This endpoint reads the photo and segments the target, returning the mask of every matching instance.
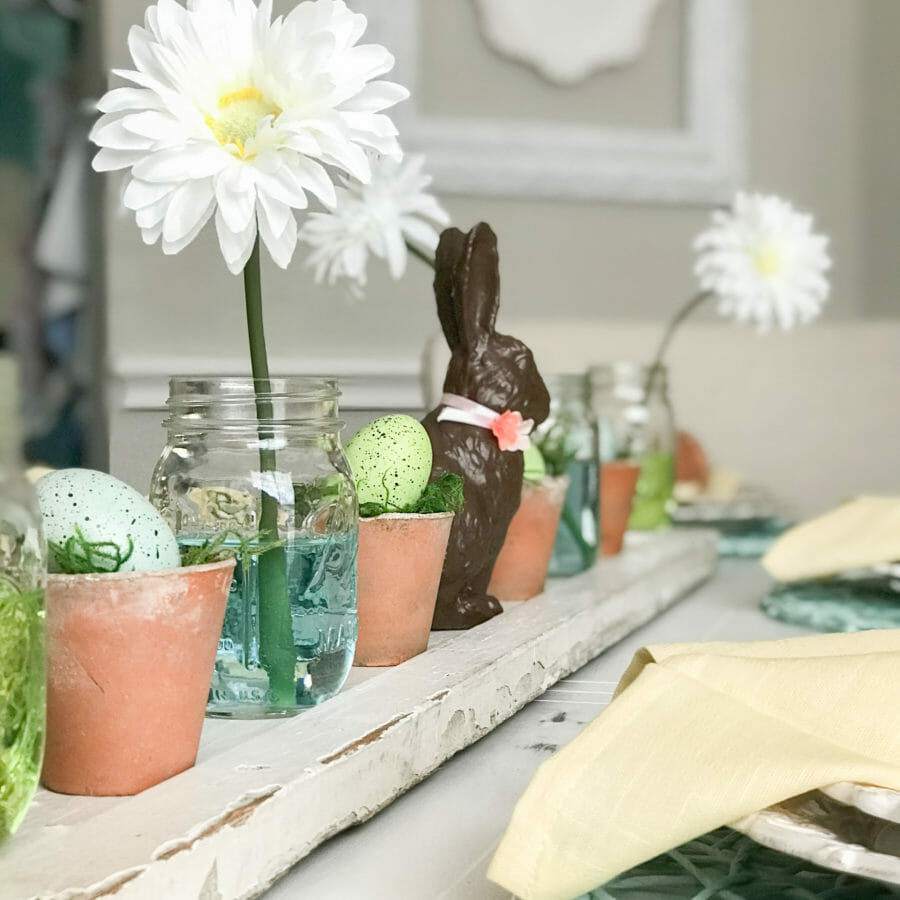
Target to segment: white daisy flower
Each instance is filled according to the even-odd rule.
[[[312,247],[307,264],[314,268],[317,282],[327,279],[331,286],[341,281],[354,297],[361,298],[366,284],[369,254],[387,261],[392,276],[397,280],[405,273],[409,247],[418,255],[433,258],[439,239],[438,232],[432,223],[441,226],[449,225],[449,216],[434,197],[426,191],[433,179],[423,173],[425,158],[421,155],[409,155],[402,162],[383,156],[372,162],[372,179],[367,185],[348,177],[337,189],[337,206],[331,213],[310,213],[301,230],[299,239]]]
[[[825,274],[831,266],[827,237],[813,233],[813,217],[795,211],[790,204],[776,196],[739,193],[731,210],[714,212],[711,227],[699,235],[694,245],[699,255],[694,269],[702,291],[712,293],[718,300],[718,311],[740,322],[755,321],[761,331],[769,330],[773,321],[788,331],[795,324],[808,322],[816,317],[829,296],[829,284]]]
[[[393,56],[380,45],[357,45],[366,27],[366,17],[351,12],[342,0],[306,0],[286,16],[273,19],[271,0],[187,0],[187,9],[174,0],[160,0],[146,12],[145,27],[132,27],[128,42],[135,69],[113,72],[133,85],[112,90],[98,104],[102,115],[90,137],[102,148],[93,160],[96,171],[131,170],[123,201],[134,213],[147,244],[161,240],[164,253],[175,254],[191,243],[214,215],[222,253],[231,272],[238,273],[246,265],[258,234],[278,265],[286,268],[298,243],[295,210],[306,209],[310,192],[328,207],[337,201],[329,165],[365,183],[372,177],[367,150],[400,158],[395,126],[383,111],[409,96],[404,87],[378,79],[393,68]]]

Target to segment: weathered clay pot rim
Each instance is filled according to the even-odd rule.
[[[371,521],[432,519],[450,518],[456,515],[452,512],[443,512],[441,513],[386,513],[376,516],[364,517],[359,517],[360,524]]]
[[[47,573],[48,583],[66,584],[77,581],[90,580],[101,582],[138,580],[145,578],[152,578],[161,579],[179,574],[196,572],[203,573],[235,565],[235,559],[233,559],[193,566],[185,566],[169,569],[123,572],[75,574]]]

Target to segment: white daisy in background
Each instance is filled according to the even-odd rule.
[[[367,150],[398,159],[401,155],[393,122],[382,112],[408,96],[406,88],[378,79],[393,67],[393,56],[380,45],[357,45],[366,27],[366,17],[351,12],[342,0],[306,0],[285,17],[272,18],[272,0],[189,0],[186,8],[173,0],[161,0],[146,11],[145,27],[132,27],[128,42],[135,69],[113,73],[134,85],[109,91],[98,104],[103,114],[90,136],[102,148],[93,160],[96,171],[131,170],[123,201],[134,212],[146,243],[161,241],[164,253],[175,254],[191,243],[214,215],[222,253],[231,272],[238,273],[246,265],[258,235],[279,267],[287,267],[298,243],[295,211],[307,208],[309,192],[328,208],[337,202],[330,166],[366,183],[372,175]]]
[[[830,289],[826,274],[831,266],[827,237],[814,233],[812,216],[795,211],[790,204],[778,197],[740,192],[730,208],[713,212],[711,226],[697,237],[694,244],[698,257],[694,268],[701,290],[680,309],[669,323],[648,371],[646,390],[650,390],[670,344],[680,324],[709,299],[716,299],[719,313],[733,317],[739,323],[755,320],[761,333],[770,330],[773,321],[786,330],[815,318],[828,298]]]
[[[397,280],[405,273],[409,251],[432,265],[439,238],[435,225],[444,227],[449,224],[449,216],[434,197],[426,191],[433,179],[423,173],[425,158],[421,155],[408,155],[400,162],[393,158],[381,157],[372,161],[372,179],[367,185],[348,177],[337,190],[337,206],[331,213],[310,213],[300,232],[300,240],[312,248],[306,263],[315,269],[316,280],[334,285],[341,282],[356,299],[362,297],[366,283],[369,254],[386,261],[392,276]]]
[[[776,196],[738,193],[731,210],[714,212],[711,227],[699,235],[694,245],[699,255],[694,269],[702,291],[711,293],[717,299],[719,312],[741,323],[755,320],[761,332],[768,330],[774,322],[789,331],[796,323],[807,323],[819,314],[829,295],[829,285],[826,274],[831,265],[826,237],[814,233],[812,216],[795,211],[786,201]]]

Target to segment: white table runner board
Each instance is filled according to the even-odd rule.
[[[355,670],[340,696],[293,719],[259,722],[206,721],[197,767],[133,798],[73,798],[41,790],[20,832],[0,850],[0,900],[86,900],[114,896],[119,900],[198,898],[213,900],[258,897],[271,883],[330,836],[367,819],[433,772],[440,764],[496,727],[526,704],[664,610],[712,574],[717,564],[714,532],[677,531],[633,541],[626,553],[574,578],[552,582],[545,593],[472,630],[434,635],[428,652],[393,669]]]

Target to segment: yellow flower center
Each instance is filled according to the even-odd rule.
[[[218,117],[206,116],[206,123],[220,144],[224,147],[234,144],[237,148],[241,157],[245,157],[245,144],[256,136],[260,121],[267,116],[278,116],[282,110],[269,101],[256,88],[247,88],[242,90],[223,95],[218,101]]]
[[[754,264],[758,272],[763,276],[767,278],[771,278],[777,276],[781,271],[783,267],[783,258],[779,249],[773,241],[768,241],[758,248],[753,257]]]

